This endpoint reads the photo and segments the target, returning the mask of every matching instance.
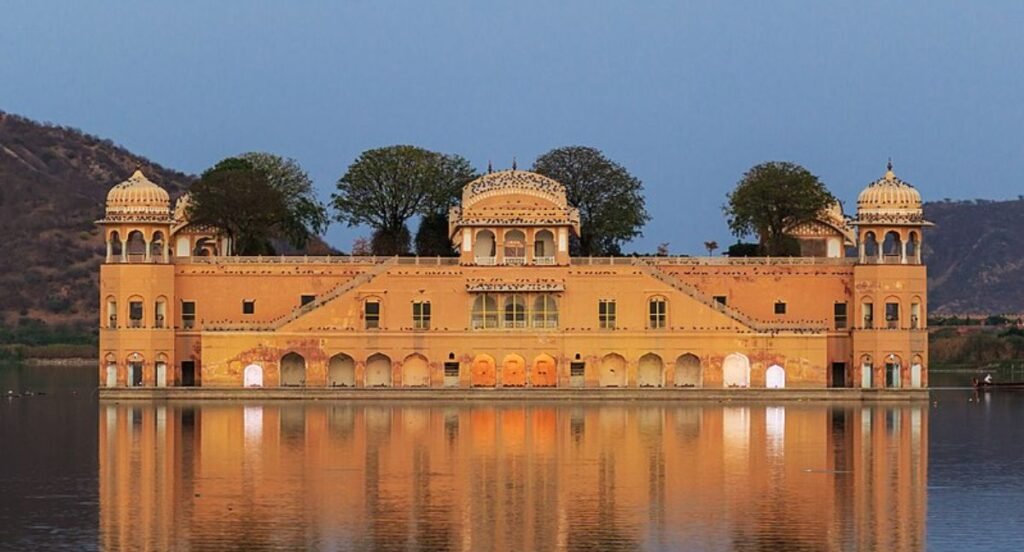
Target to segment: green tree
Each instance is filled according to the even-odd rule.
[[[189,217],[192,222],[221,228],[233,241],[234,253],[242,255],[274,254],[273,240],[282,240],[297,248],[305,248],[311,237],[324,232],[329,221],[325,207],[316,199],[310,178],[295,161],[266,153],[252,152],[222,160],[202,174],[200,179],[190,187]]]
[[[537,158],[533,165],[533,171],[553,179],[565,186],[568,203],[580,210],[580,236],[571,243],[571,254],[586,256],[598,256],[621,255],[621,247],[625,242],[642,235],[641,228],[651,219],[646,210],[642,183],[622,166],[609,159],[600,151],[594,148],[581,146],[570,146],[551,150]]]
[[[328,228],[329,220],[326,208],[318,199],[314,190],[312,181],[306,172],[294,159],[284,158],[273,154],[261,152],[248,152],[239,157],[265,176],[271,186],[283,195],[288,216],[280,225],[278,238],[284,239],[293,246],[300,249],[306,247],[311,237],[322,234]]]
[[[337,192],[331,197],[336,219],[351,226],[365,224],[373,228],[372,246],[376,255],[397,255],[409,253],[411,237],[407,225],[408,220],[417,215],[428,215],[446,214],[448,207],[456,201],[463,185],[476,176],[469,163],[459,156],[449,156],[413,146],[399,145],[364,151],[337,182]]]
[[[779,256],[799,254],[799,248],[794,239],[787,235],[787,230],[795,224],[812,219],[833,202],[834,198],[817,177],[799,165],[787,162],[767,162],[755,166],[745,173],[735,189],[727,196],[728,202],[723,208],[731,231],[738,238],[757,234],[762,254]]]
[[[285,198],[282,193],[274,188],[263,174],[253,169],[250,164],[238,158],[228,158],[204,173],[189,189],[190,199],[187,216],[192,223],[217,227],[229,237],[233,245],[235,254],[248,255],[273,254],[274,250],[271,241],[277,229],[288,217]]]

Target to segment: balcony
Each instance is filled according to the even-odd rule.
[[[496,257],[492,256],[487,257],[475,256],[475,264],[481,266],[496,266]]]
[[[539,257],[534,257],[534,265],[547,266],[551,266],[555,265],[555,257],[551,256],[543,256]]]
[[[524,266],[526,263],[526,258],[523,256],[506,256],[504,259],[504,264],[510,266]]]

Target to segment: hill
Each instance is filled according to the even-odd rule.
[[[72,128],[40,123],[0,111],[0,234],[7,240],[0,262],[0,322],[10,325],[24,316],[52,324],[67,324],[83,327],[94,327],[98,301],[97,272],[106,250],[102,237],[94,222],[102,217],[108,189],[140,167],[151,180],[167,189],[173,198],[181,194],[191,181],[192,177],[156,164],[115,144]]]
[[[983,200],[927,203],[924,207],[925,217],[937,225],[925,231],[923,251],[929,272],[929,294],[930,312],[936,314],[1024,313],[1024,207],[1024,199],[1003,201]]]

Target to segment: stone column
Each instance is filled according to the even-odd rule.
[[[151,258],[151,242],[147,240],[144,240],[145,251],[144,255],[144,259],[146,263],[150,263],[152,259]]]
[[[106,257],[105,262],[110,264],[112,255],[112,246],[109,235],[107,235],[106,244]]]

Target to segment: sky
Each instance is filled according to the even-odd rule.
[[[265,150],[298,160],[312,177],[323,200],[328,200],[338,178],[363,150],[395,144],[411,144],[466,157],[480,170],[510,168],[514,157],[524,169],[540,154],[563,145],[593,145],[642,180],[652,221],[625,251],[651,251],[666,241],[672,254],[701,254],[704,240],[733,243],[721,212],[727,194],[750,166],[769,160],[793,161],[816,173],[852,213],[859,190],[882,175],[891,156],[897,175],[917,186],[926,200],[1018,197],[1024,168],[1024,6],[1019,0],[807,1],[574,1],[421,1],[373,0],[55,2],[48,0],[7,0],[0,25],[0,110],[80,129],[110,139],[165,166],[196,174],[227,155]],[[368,230],[333,223],[327,241],[343,250]]]

